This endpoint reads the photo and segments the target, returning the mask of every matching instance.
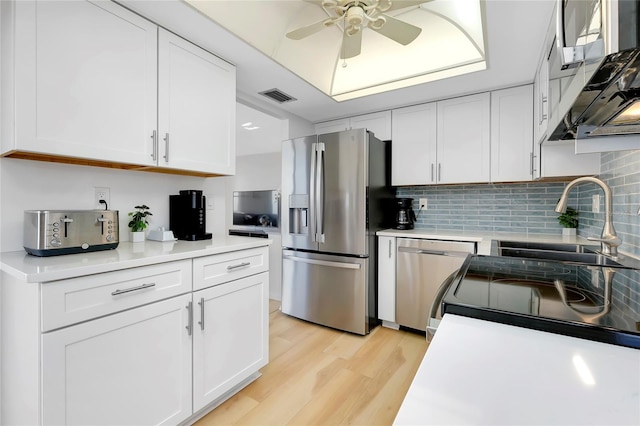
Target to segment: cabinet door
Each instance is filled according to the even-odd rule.
[[[154,164],[151,155],[153,146],[152,133],[156,127],[157,85],[157,26],[112,2],[98,1],[69,1],[63,2],[41,1],[20,1],[15,3],[15,139],[12,147],[3,142],[3,150],[17,149],[31,152],[136,164]]]
[[[375,113],[352,117],[350,119],[350,128],[353,129],[364,128],[373,132],[375,137],[381,140],[391,140],[391,111],[383,111],[381,112]]]
[[[438,183],[463,183],[490,182],[490,93],[480,93],[482,94],[468,96],[437,102],[437,151],[438,161],[436,174]]]
[[[436,183],[435,178],[436,154],[436,137],[437,133],[436,126],[436,103],[430,103],[392,110],[392,140],[391,144],[392,152],[392,185],[415,185]]]
[[[395,323],[395,314],[396,274],[396,237],[384,237],[382,236],[378,238],[378,319]]]
[[[316,134],[321,134],[338,132],[348,130],[350,127],[350,123],[348,118],[343,119],[334,120],[326,122],[318,123],[314,124]]]
[[[533,85],[528,85],[491,92],[491,182],[505,182],[528,181],[532,180],[533,166],[533,155],[532,151],[533,145]]]
[[[187,41],[160,28],[159,32],[158,139],[158,165],[170,168],[220,174],[235,174],[235,152],[236,100],[235,67]]]
[[[194,317],[193,396],[194,412],[215,400],[257,371],[268,362],[268,273],[265,272],[202,290],[194,293]]]
[[[93,425],[176,424],[192,415],[191,385],[192,357],[192,339],[185,328],[189,320],[187,306],[192,297],[188,294],[44,334],[42,338],[42,403],[44,424]]]

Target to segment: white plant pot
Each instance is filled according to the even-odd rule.
[[[143,231],[139,231],[137,232],[131,232],[131,240],[133,243],[140,242],[144,242],[145,240],[145,232]]]
[[[575,236],[576,234],[576,228],[562,228],[562,232],[563,236]]]

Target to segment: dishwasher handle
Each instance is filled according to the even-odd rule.
[[[411,247],[405,247],[402,246],[398,247],[398,252],[402,252],[418,254],[435,255],[446,256],[461,257],[465,257],[468,255],[474,253],[469,252],[453,251],[433,250],[413,248]]]

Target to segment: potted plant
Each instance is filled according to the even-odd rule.
[[[572,236],[576,235],[576,229],[578,225],[578,211],[570,207],[567,207],[566,212],[559,215],[558,218],[559,223],[563,226],[563,235]]]
[[[153,214],[149,211],[149,207],[143,204],[141,205],[135,206],[136,211],[127,213],[131,218],[128,225],[131,229],[131,238],[132,242],[143,242],[145,239],[145,234],[144,230],[149,224],[147,217]]]

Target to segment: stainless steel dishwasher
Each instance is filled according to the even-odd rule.
[[[400,325],[426,332],[430,307],[441,285],[451,274],[459,269],[468,254],[476,253],[476,242],[397,238],[396,297],[396,323]]]

